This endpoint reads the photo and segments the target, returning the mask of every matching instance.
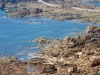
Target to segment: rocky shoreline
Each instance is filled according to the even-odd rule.
[[[6,6],[3,6],[5,11],[7,12],[9,18],[10,17],[35,17],[33,16],[38,17],[43,17],[50,18],[62,21],[62,20],[66,20],[79,19],[83,22],[100,22],[100,14],[99,14],[100,12],[96,12],[95,10],[95,12],[84,10],[76,10],[72,8],[74,7],[78,7],[84,9],[82,8],[87,9],[96,10],[100,10],[100,7],[98,7],[91,5],[83,4],[79,1],[80,2],[72,2],[74,1],[70,2],[66,1],[62,3],[54,2],[50,2],[55,5],[57,6],[54,7],[45,5],[42,3],[35,1],[37,2],[33,1],[35,2],[27,2],[11,3],[9,2],[4,5]]]
[[[50,39],[48,40],[44,38],[40,38],[34,41],[41,44],[43,45],[44,44],[46,45],[42,48],[41,56],[40,58],[36,58],[32,59],[22,62],[15,57],[8,57],[1,59],[0,60],[0,74],[3,75],[99,75],[100,73],[100,27],[93,26],[89,26],[86,31],[84,36],[73,37],[69,37],[61,39],[59,39],[53,40],[55,39],[50,40]]]
[[[38,48],[42,50],[40,54],[40,58],[36,58],[24,61],[20,61],[17,57],[5,57],[1,59],[0,60],[0,75],[100,75],[100,27],[93,26],[89,26],[86,31],[85,34],[86,35],[74,37],[66,37],[62,39],[53,39],[39,38],[33,41],[37,43],[38,43],[40,47]],[[79,19],[83,22],[100,22],[100,12],[84,10],[77,10],[72,7],[79,7],[77,8],[96,10],[100,10],[100,7],[97,7],[89,5],[77,3],[67,3],[65,2],[62,6],[60,3],[52,2],[50,2],[57,5],[57,7],[54,7],[48,6],[38,2],[27,2],[10,3],[12,2],[2,3],[1,1],[0,6],[0,8],[4,9],[7,13],[9,18],[10,17],[30,17],[34,16],[39,17],[43,17],[50,18],[62,21],[62,20],[66,20]]]

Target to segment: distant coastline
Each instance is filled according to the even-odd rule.
[[[33,16],[42,17],[51,18],[62,21],[62,20],[66,20],[79,19],[83,22],[100,22],[100,16],[95,16],[100,14],[99,13],[98,11],[100,10],[100,7],[95,7],[95,5],[92,5],[82,4],[80,1],[75,3],[76,2],[72,3],[68,2],[63,3],[63,5],[59,3],[54,2],[56,3],[54,4],[53,2],[52,6],[53,4],[57,6],[54,7],[50,6],[48,6],[40,2],[36,2],[38,1],[34,2],[30,2],[26,3],[28,2],[25,3],[21,2],[13,4],[14,3],[7,3],[4,9],[5,11],[8,15],[8,17],[18,17]],[[73,10],[73,6],[74,7],[82,9],[86,9],[81,11],[75,10]],[[90,10],[92,11],[87,11],[87,9]]]

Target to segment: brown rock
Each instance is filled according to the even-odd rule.
[[[30,11],[31,15],[33,13],[34,14],[38,14],[43,12],[43,10],[39,8],[35,8],[31,10]]]
[[[39,38],[34,40],[36,41],[34,42],[42,44],[50,43],[50,40],[49,40],[45,38]]]
[[[57,68],[53,65],[46,64],[42,66],[42,73],[46,73],[53,74],[57,71]]]
[[[98,59],[94,59],[92,62],[91,67],[93,67],[100,66],[100,58],[96,58]]]

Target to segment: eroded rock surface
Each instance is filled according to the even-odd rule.
[[[55,58],[57,60],[52,60],[52,62],[54,65],[55,63],[58,68],[56,69],[58,69],[57,72],[59,75],[63,74],[61,73],[62,71],[64,75],[65,74],[67,73],[68,75],[70,74],[74,75],[77,74],[82,75],[86,74],[87,75],[92,74],[90,75],[96,74],[94,75],[99,75],[100,71],[99,73],[100,69],[100,60],[99,62],[100,58],[100,27],[93,26],[89,26],[86,31],[86,34],[82,37],[77,37],[73,38],[71,37],[65,38],[61,40],[57,40],[59,41],[54,44],[51,44],[51,43],[44,47],[43,52],[44,50],[44,55],[49,61],[51,57],[51,59]],[[61,72],[59,73],[59,67],[60,69]],[[74,66],[71,66],[72,65]]]

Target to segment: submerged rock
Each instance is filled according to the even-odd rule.
[[[44,44],[46,44],[51,42],[51,40],[44,38],[40,38],[33,40],[37,43]]]

